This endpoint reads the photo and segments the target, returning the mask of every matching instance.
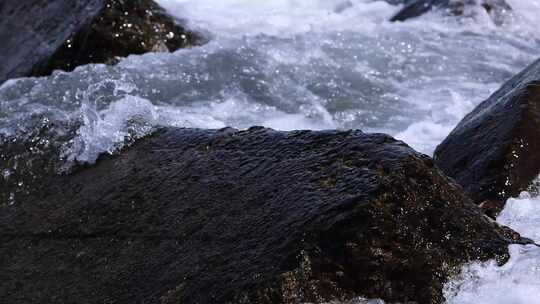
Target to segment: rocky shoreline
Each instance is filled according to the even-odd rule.
[[[470,262],[494,260],[501,266],[509,259],[508,245],[534,243],[493,220],[508,199],[527,189],[540,172],[540,159],[535,153],[540,144],[537,131],[540,123],[540,60],[510,80],[467,115],[437,148],[433,159],[386,134],[370,134],[359,131],[277,131],[265,128],[207,130],[183,128],[161,128],[112,155],[102,155],[94,165],[82,164],[67,173],[56,174],[60,161],[55,146],[36,140],[53,127],[45,124],[36,134],[18,134],[25,142],[0,136],[0,168],[13,168],[13,154],[30,157],[7,178],[0,178],[0,298],[9,303],[310,303],[345,302],[358,297],[381,299],[388,303],[444,304],[443,285]],[[170,51],[207,42],[204,37],[183,27],[153,1],[91,0],[77,2],[32,0],[28,2],[0,4],[1,24],[13,24],[20,37],[0,33],[9,43],[0,61],[0,81],[15,77],[46,75],[57,69],[69,71],[86,63],[116,63],[119,57],[156,51]],[[399,21],[415,17],[436,7],[460,15],[469,1],[387,1],[405,6],[392,20]],[[503,0],[482,2],[482,6],[492,16],[511,9]],[[33,16],[50,17],[31,29],[26,26]],[[9,203],[12,192],[17,194],[17,204]],[[33,153],[35,145],[44,145],[40,153]],[[40,36],[54,39],[27,39]]]
[[[1,251],[8,280],[2,286],[3,298],[10,301],[49,302],[54,297],[58,301],[101,302],[112,296],[119,303],[139,302],[154,303],[283,303],[346,300],[360,295],[395,302],[442,303],[442,284],[468,261],[496,259],[502,264],[508,258],[507,245],[526,242],[518,234],[491,221],[463,194],[463,190],[441,172],[429,157],[417,153],[403,143],[381,134],[366,134],[359,131],[310,131],[280,132],[257,127],[244,131],[232,129],[214,130],[176,129],[163,130],[135,144],[118,155],[101,159],[94,165],[67,176],[58,176],[49,181],[45,191],[38,191],[10,208],[3,208],[0,225]],[[32,289],[17,287],[25,284],[27,276],[33,277]]]

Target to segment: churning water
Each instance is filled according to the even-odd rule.
[[[0,136],[5,141],[29,141],[33,143],[31,153],[57,153],[62,161],[61,170],[74,161],[93,162],[100,153],[114,151],[125,143],[149,133],[157,126],[216,128],[231,126],[239,128],[261,125],[281,130],[351,128],[372,132],[385,132],[403,140],[421,152],[430,154],[462,117],[509,78],[537,58],[540,47],[540,0],[508,0],[514,9],[502,26],[495,26],[483,10],[473,8],[464,18],[449,17],[433,12],[409,22],[391,23],[387,21],[398,8],[383,1],[354,0],[159,0],[171,13],[185,19],[189,26],[203,32],[212,39],[206,45],[169,54],[163,53],[129,57],[116,66],[94,65],[83,66],[70,73],[56,72],[50,77],[10,80],[0,87]],[[468,266],[460,278],[446,287],[449,303],[540,303],[540,250],[532,247],[513,246],[511,261],[503,267],[487,264]],[[510,201],[499,220],[540,242],[539,198],[524,197]],[[0,168],[0,178],[9,178],[28,154],[1,156],[14,158],[7,168]]]
[[[478,263],[465,267],[461,276],[446,286],[446,296],[449,304],[482,304],[486,303],[499,304],[540,304],[540,248],[533,245],[523,246],[513,244],[510,248],[511,259],[504,266],[498,267],[494,262]],[[540,197],[524,192],[519,198],[509,199],[504,210],[497,219],[500,223],[508,226],[539,243],[540,239]]]

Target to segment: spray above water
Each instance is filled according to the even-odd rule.
[[[27,125],[28,117],[44,117],[52,121],[72,120],[77,136],[62,149],[69,152],[65,159],[92,163],[100,153],[116,151],[126,139],[141,137],[157,126],[217,128],[227,126],[245,128],[254,125],[262,125],[278,129],[360,129],[370,132],[385,132],[404,140],[422,152],[431,153],[438,142],[449,132],[459,119],[505,80],[533,59],[540,42],[529,35],[520,36],[526,26],[515,21],[504,27],[494,27],[489,18],[463,19],[445,17],[435,12],[407,23],[391,23],[387,21],[397,8],[382,1],[259,1],[161,0],[160,3],[194,27],[204,30],[213,39],[206,45],[169,54],[149,54],[129,57],[116,66],[92,65],[81,67],[71,73],[57,72],[49,77],[11,80],[0,88],[0,131],[4,134],[14,133],[18,129],[31,127]],[[517,7],[526,12],[527,6]]]
[[[523,12],[524,18],[509,18],[508,24],[497,28],[487,16],[478,15],[473,18],[446,17],[436,12],[405,23],[392,23],[387,21],[397,8],[382,1],[321,1],[160,0],[161,4],[195,28],[202,30],[211,38],[209,44],[175,52],[130,56],[114,66],[98,65],[83,66],[70,73],[58,71],[48,77],[11,80],[0,86],[0,141],[11,143],[1,154],[0,171],[11,173],[3,181],[24,192],[43,174],[67,171],[76,163],[92,163],[103,153],[112,153],[161,127],[221,128],[228,126],[239,128],[261,125],[281,130],[304,129],[360,129],[367,132],[384,132],[403,140],[422,152],[429,154],[463,116],[507,79],[535,58],[540,42],[529,11],[537,2],[516,6],[516,17]],[[33,176],[30,180],[20,176]]]

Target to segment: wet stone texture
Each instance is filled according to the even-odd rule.
[[[0,205],[13,205],[19,200],[24,200],[26,196],[36,191],[47,192],[47,181],[58,173],[69,171],[71,167],[63,155],[63,144],[75,136],[73,129],[67,122],[61,125],[36,116],[27,118],[27,121],[32,121],[31,127],[22,127],[13,134],[9,135],[0,134]]]
[[[391,4],[404,4],[403,8],[398,11],[391,19],[391,21],[404,21],[408,19],[420,16],[434,9],[446,10],[449,13],[455,15],[464,15],[470,7],[477,5],[482,6],[492,18],[495,23],[499,24],[504,22],[504,15],[512,10],[511,6],[504,0],[386,0]]]
[[[0,297],[7,303],[318,303],[328,300],[349,300],[357,295],[393,302],[443,303],[442,284],[467,261],[496,258],[502,264],[508,257],[507,244],[522,241],[516,233],[491,221],[463,193],[463,189],[441,173],[429,158],[412,150],[404,143],[382,134],[366,134],[359,131],[309,131],[279,132],[261,127],[243,131],[233,130],[166,129],[138,142],[118,155],[101,157],[95,165],[79,169],[67,176],[54,176],[46,181],[46,191],[31,191],[17,204],[0,206]]]
[[[78,1],[58,0],[27,0],[25,1],[8,1],[0,6],[0,39],[3,49],[0,55],[0,83],[10,78],[29,76],[41,76],[50,74],[55,69],[70,71],[78,66],[90,63],[116,63],[119,57],[150,52],[165,51],[173,51],[182,48],[203,43],[205,39],[183,27],[161,7],[151,0],[85,0]]]
[[[527,189],[540,172],[540,136],[538,130],[540,130],[540,61],[537,61],[507,82],[496,92],[466,116],[435,151],[435,161],[440,168],[464,187],[476,203],[481,204],[493,216],[499,212],[506,200],[510,197],[515,197]]]

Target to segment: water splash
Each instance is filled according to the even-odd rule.
[[[226,126],[244,128],[254,125],[263,125],[279,129],[307,129],[354,128],[393,134],[424,153],[430,153],[462,117],[507,79],[537,58],[540,45],[540,0],[508,0],[515,10],[499,28],[480,10],[469,18],[446,17],[435,12],[405,23],[391,23],[386,20],[398,9],[382,1],[312,0],[158,0],[169,10],[212,37],[212,41],[205,46],[178,51],[172,54],[150,54],[129,57],[116,66],[90,65],[77,68],[73,73],[55,72],[51,77],[12,79],[0,86],[0,188],[10,190],[0,192],[0,203],[15,204],[18,196],[38,187],[40,175],[64,170],[76,162],[93,162],[103,152],[111,153],[160,126],[219,128]],[[540,250],[534,246],[517,246],[510,247],[512,258],[503,268],[491,263],[469,265],[460,277],[446,286],[448,303],[539,303],[540,285]],[[540,197],[525,194],[519,198],[509,200],[498,221],[519,230],[524,236],[540,241]],[[356,303],[382,303],[375,300],[357,299]]]
[[[523,246],[519,245],[513,245],[509,247],[511,258],[504,266],[498,267],[495,262],[477,263],[467,266],[456,280],[447,285],[445,293],[449,304],[488,303],[496,304],[500,303],[531,304],[540,303],[540,253],[540,248],[534,245]],[[532,195],[528,192],[524,192],[517,198],[508,199],[506,206],[497,219],[499,223],[506,225],[521,233],[525,237],[531,238],[536,242],[540,242],[540,196]]]
[[[101,153],[112,153],[161,126],[216,128],[227,126],[242,128],[261,125],[283,130],[298,129],[361,129],[368,132],[385,132],[404,140],[420,151],[429,154],[463,116],[507,79],[536,58],[540,42],[534,10],[538,11],[538,0],[526,2],[515,0],[515,17],[499,28],[481,14],[471,18],[446,17],[435,12],[405,23],[391,23],[387,21],[397,8],[382,1],[309,0],[305,1],[189,0],[159,0],[173,13],[186,19],[191,26],[202,29],[213,38],[207,45],[175,52],[128,57],[115,66],[91,65],[80,67],[71,73],[57,72],[48,77],[11,80],[0,86],[0,141],[16,140],[17,144],[1,151],[0,172],[11,171],[10,183],[17,181],[22,169],[29,170],[39,163],[62,170],[77,162],[94,162]],[[25,179],[24,187],[33,187],[33,179]],[[54,165],[44,159],[56,160],[62,163]]]

